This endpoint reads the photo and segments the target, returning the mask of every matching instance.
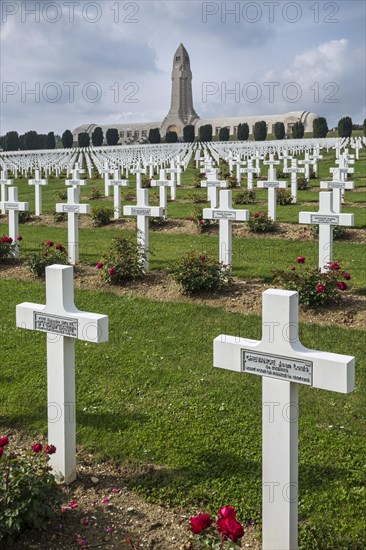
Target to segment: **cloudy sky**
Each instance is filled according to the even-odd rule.
[[[350,115],[355,123],[361,123],[365,117],[365,5],[364,1],[250,1],[233,2],[163,1],[74,0],[11,1],[1,0],[0,64],[1,92],[0,135],[12,130],[62,133],[84,123],[106,124],[162,120],[169,110],[170,102],[172,61],[175,50],[182,41],[189,52],[193,77],[194,106],[201,118],[271,114],[308,110],[326,117],[331,128],[343,116]]]

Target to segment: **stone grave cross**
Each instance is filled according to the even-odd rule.
[[[211,209],[217,208],[218,204],[218,196],[219,188],[227,188],[229,183],[225,180],[218,180],[218,169],[214,169],[213,173],[208,173],[206,180],[201,180],[201,187],[207,187],[207,199],[210,201]]]
[[[148,198],[148,189],[137,189],[137,202],[136,206],[126,205],[123,210],[125,216],[137,216],[137,241],[143,258],[145,271],[149,271],[149,217],[164,217],[164,209],[160,207],[156,207],[150,206]]]
[[[56,212],[63,213],[67,213],[68,219],[68,256],[69,262],[73,265],[79,264],[79,214],[90,214],[90,204],[80,204],[80,189],[77,187],[70,187],[67,191],[67,204],[61,203],[56,204]]]
[[[113,171],[109,166],[109,165],[108,161],[104,161],[104,166],[101,172],[104,176],[105,192],[105,196],[109,196],[109,175],[113,173]]]
[[[216,208],[207,208],[203,209],[203,219],[218,220],[219,222],[219,261],[226,265],[232,265],[232,221],[249,221],[249,211],[240,209],[232,209],[232,190],[220,190],[220,205]]]
[[[29,186],[30,185],[34,185],[35,187],[35,212],[36,216],[40,216],[42,212],[42,196],[41,187],[47,185],[47,182],[48,183],[46,179],[41,179],[40,174],[40,170],[36,168],[35,173],[35,178],[28,181]]]
[[[14,253],[15,257],[17,257],[19,252],[18,246],[18,242],[16,239],[19,233],[19,212],[29,211],[29,204],[26,202],[20,202],[18,199],[18,187],[9,187],[8,200],[0,203],[0,207],[2,211],[8,212],[9,220],[9,237],[11,237],[15,248]]]
[[[300,343],[298,332],[298,292],[270,289],[262,293],[262,340],[256,341],[223,334],[214,339],[214,367],[262,376],[262,500],[263,550],[298,550],[298,418],[299,412],[298,385],[302,384],[306,386],[335,392],[348,393],[353,392],[355,381],[355,357],[308,349]]]
[[[313,164],[313,160],[310,157],[310,153],[308,152],[306,152],[303,160],[299,160],[299,164],[303,164],[305,169],[305,177],[308,182],[310,181],[310,165]]]
[[[240,169],[240,173],[248,174],[247,175],[247,188],[250,190],[254,189],[253,188],[253,175],[257,173],[257,168],[253,166],[253,159],[248,159],[246,168],[242,168]]]
[[[166,169],[160,169],[159,178],[158,180],[151,179],[151,187],[159,187],[159,206],[164,209],[164,217],[166,217],[167,199],[167,188],[171,186],[172,183],[170,179],[169,181],[166,176]]]
[[[8,175],[7,170],[2,170],[1,173],[0,183],[1,189],[1,201],[2,203],[6,202],[7,198],[7,191],[6,193],[7,186],[11,186],[13,185],[13,181],[12,179],[8,179]],[[2,214],[5,214],[5,209],[2,208],[1,211]]]
[[[291,189],[292,203],[297,203],[297,194],[298,190],[297,179],[297,174],[300,173],[305,173],[305,168],[302,168],[298,167],[298,162],[296,158],[292,158],[291,161],[291,166],[284,170],[285,173],[290,173],[291,175]]]
[[[114,203],[114,219],[119,219],[121,216],[121,187],[126,187],[129,185],[129,181],[125,179],[120,179],[120,170],[116,169],[113,173],[114,177],[110,180],[108,180],[108,185],[113,187]]]
[[[76,168],[72,170],[72,177],[71,179],[67,179],[65,183],[66,183],[67,186],[77,187],[84,186],[85,184],[85,180],[80,179],[80,174],[81,170],[78,168]]]
[[[332,262],[333,256],[333,226],[337,225],[342,226],[354,226],[354,214],[342,214],[334,210],[333,205],[333,194],[325,191],[319,193],[319,209],[316,213],[312,212],[299,212],[299,223],[319,225],[319,249],[318,266],[322,272],[326,272],[326,267]]]
[[[342,177],[340,169],[334,169],[332,173],[333,179],[332,181],[320,181],[320,189],[331,189],[333,193],[333,208],[335,212],[339,213],[341,212],[342,194],[346,190],[354,190],[354,182],[350,181],[346,181],[346,179]]]
[[[270,162],[270,166],[267,181],[257,181],[257,187],[260,188],[268,189],[268,217],[275,221],[276,219],[276,188],[287,188],[287,182],[276,181],[276,170],[274,167],[273,162],[279,161],[275,161],[271,162],[267,161],[268,165]],[[273,179],[270,178],[270,172],[273,177]]]
[[[79,339],[91,343],[99,343],[108,341],[108,316],[79,311],[74,304],[73,268],[69,266],[57,265],[46,267],[46,305],[25,302],[16,306],[16,327],[24,329],[47,332],[47,399],[48,421],[48,443],[56,446],[56,453],[50,456],[50,462],[55,478],[67,485],[76,479],[76,421],[75,414],[76,410],[75,395],[75,340]]]

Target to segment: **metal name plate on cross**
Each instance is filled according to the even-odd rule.
[[[355,383],[355,357],[307,349],[300,343],[298,333],[298,292],[270,289],[263,293],[262,312],[262,340],[255,341],[233,336],[221,335],[214,339],[214,367],[262,376],[262,496],[263,550],[298,550],[298,384],[341,393],[349,393],[353,391]]]
[[[57,452],[50,457],[50,462],[55,478],[67,484],[72,482],[76,477],[76,431],[75,408],[75,340],[77,339],[92,343],[99,343],[108,341],[108,316],[79,311],[74,304],[73,268],[69,266],[54,265],[46,268],[46,305],[25,302],[16,306],[16,326],[20,328],[39,331],[47,333],[47,373],[48,433],[48,441],[56,446]]]

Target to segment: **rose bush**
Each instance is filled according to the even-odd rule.
[[[219,510],[216,518],[214,519],[208,514],[200,514],[190,518],[190,525],[193,535],[198,535],[194,539],[199,541],[203,547],[213,550],[220,550],[225,548],[232,549],[240,546],[240,539],[244,536],[245,532],[244,527],[237,521],[235,508],[231,506],[224,506]]]
[[[26,258],[26,263],[30,271],[38,277],[45,277],[45,271],[46,267],[55,264],[68,265],[68,255],[67,251],[63,245],[59,243],[55,246],[53,241],[48,240],[48,241],[40,243],[38,251],[28,255]]]

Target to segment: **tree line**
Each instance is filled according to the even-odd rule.
[[[66,129],[62,136],[55,136],[54,131],[47,134],[39,134],[35,131],[30,131],[20,135],[15,131],[11,131],[0,137],[0,147],[5,151],[53,149],[62,145],[63,148],[71,148],[74,144],[73,133]],[[120,138],[118,130],[114,128],[108,128],[105,137],[101,127],[96,127],[90,136],[88,132],[82,132],[78,134],[78,147],[102,146],[105,140],[108,146],[117,145]],[[197,137],[194,125],[188,125],[183,128],[183,142],[193,142],[197,139],[201,141],[213,141],[213,129],[211,124],[199,126]],[[290,137],[301,140],[304,136],[304,124],[300,121],[291,126],[291,136],[286,136],[285,126],[283,122],[276,122],[273,127],[275,140],[280,140]],[[354,125],[351,118],[347,116],[340,119],[338,123],[337,130],[339,137],[351,137],[353,129],[362,129],[366,137],[366,118],[362,125]],[[175,143],[179,140],[176,131],[168,131],[162,139],[159,127],[149,130],[147,141],[152,144],[164,143]],[[327,136],[329,130],[327,120],[323,117],[313,120],[313,138],[323,138]],[[265,121],[257,121],[253,127],[253,136],[256,141],[264,141],[267,137],[268,129]],[[245,141],[249,139],[249,126],[246,122],[238,125],[235,139]],[[230,141],[230,130],[227,126],[219,129],[218,140],[223,141]]]

